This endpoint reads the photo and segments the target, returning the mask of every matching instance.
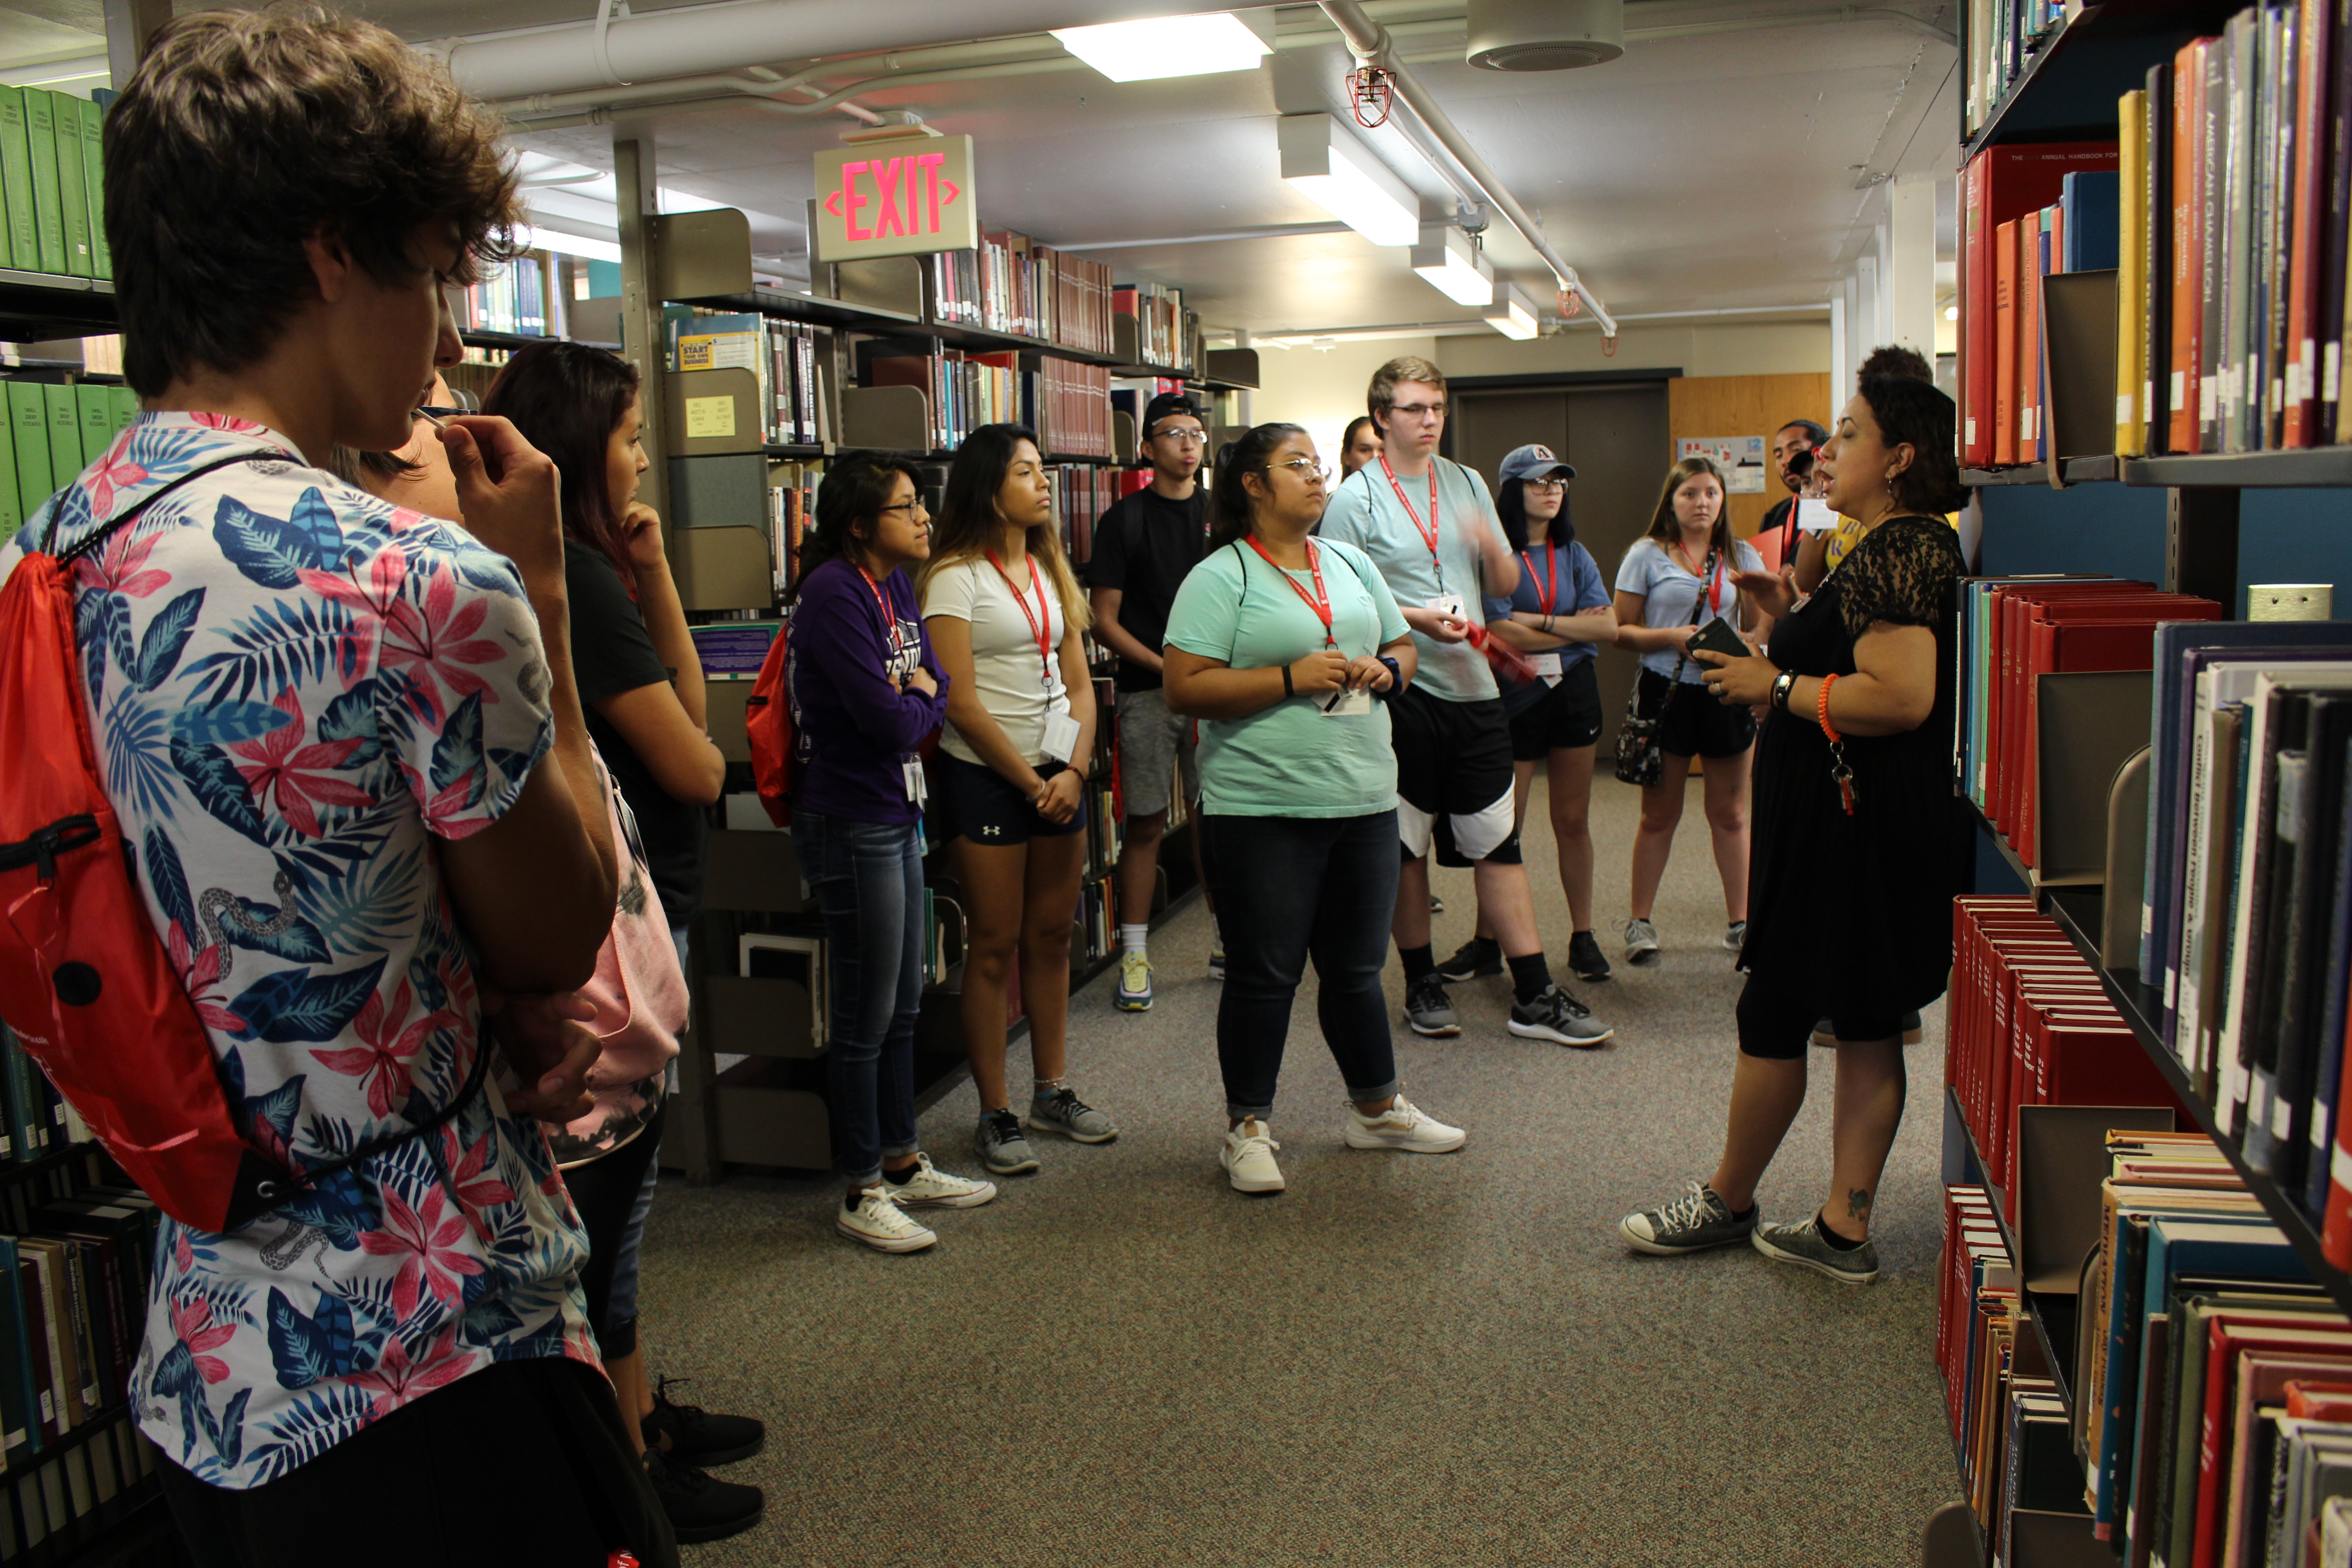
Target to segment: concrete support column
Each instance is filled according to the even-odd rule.
[[[1895,180],[1889,188],[1888,245],[1884,281],[1888,299],[1888,342],[1914,349],[1933,363],[1936,351],[1936,299],[1937,262],[1936,182],[1933,176],[1907,176]]]

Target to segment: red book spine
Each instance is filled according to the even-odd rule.
[[[2352,1018],[2347,1018],[2346,1052],[2338,1087],[2336,1129],[2331,1153],[2331,1176],[2323,1220],[2323,1252],[2329,1262],[2340,1268],[2352,1269]]]
[[[2294,167],[2287,312],[2284,331],[2287,364],[2281,444],[2288,448],[2317,445],[2317,331],[2321,227],[2326,207],[2323,142],[2330,117],[2327,76],[2333,66],[2328,43],[2332,6],[2324,0],[2303,0],[2297,23],[2298,78],[2294,132]]]
[[[2199,193],[2206,55],[2211,40],[2200,39],[2189,43],[2176,55],[2173,100],[2172,268],[2169,307],[2172,311],[2168,449],[2191,454],[2200,450],[2199,400],[2202,325],[2201,220]]]
[[[1987,149],[1969,160],[1961,172],[1959,194],[1963,256],[1958,279],[1961,327],[1958,339],[1959,381],[1963,394],[1961,415],[1962,465],[1980,468],[1993,461],[1990,383],[1994,293],[1990,260],[1991,228],[1987,220],[1985,185],[1990,153]]]
[[[2017,300],[2018,221],[2012,219],[1997,226],[1994,246],[1994,375],[1992,411],[1994,417],[1993,460],[2000,465],[2018,463],[2016,387],[2018,370]]]

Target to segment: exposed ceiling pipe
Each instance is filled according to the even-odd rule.
[[[1214,242],[1248,240],[1351,232],[1348,225],[1336,221],[1286,224],[1190,235],[1055,245],[1056,251],[1085,252]]]
[[[1561,289],[1573,292],[1608,335],[1615,336],[1615,321],[1575,271],[1548,241],[1536,219],[1522,206],[1407,67],[1393,61],[1390,36],[1381,25],[1371,20],[1355,0],[1320,0],[1320,8],[1346,37],[1351,53],[1360,61],[1391,61],[1396,94],[1479,187],[1486,202],[1505,216],[1555,273]]]
[[[492,101],[611,86],[601,61],[606,53],[638,83],[731,70],[746,60],[804,58],[937,44],[1077,25],[1230,9],[1231,0],[892,0],[886,5],[843,5],[833,0],[729,0],[722,4],[682,6],[610,19],[603,29],[593,20],[445,40],[439,47],[458,83],[477,97]]]

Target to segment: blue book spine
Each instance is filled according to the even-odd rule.
[[[2114,268],[2119,264],[2120,176],[2116,171],[2077,171],[2063,176],[2061,205],[2064,216],[2063,270],[2069,272]]]

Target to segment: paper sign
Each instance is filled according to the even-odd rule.
[[[736,434],[735,400],[731,395],[688,397],[684,402],[688,438],[731,437]]]
[[[1739,437],[1686,437],[1677,440],[1677,461],[1696,456],[1709,458],[1723,470],[1728,493],[1762,493],[1766,489],[1766,478],[1770,469],[1765,436]]]
[[[1797,522],[1800,531],[1808,533],[1832,531],[1839,525],[1840,518],[1824,499],[1801,498],[1796,502]]]
[[[976,248],[979,236],[971,173],[971,137],[915,134],[867,141],[817,153],[814,159],[815,259],[826,262]]]

